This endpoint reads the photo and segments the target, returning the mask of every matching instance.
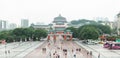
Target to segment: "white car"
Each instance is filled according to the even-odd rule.
[[[96,42],[92,41],[88,41],[87,44],[92,45],[99,44]]]

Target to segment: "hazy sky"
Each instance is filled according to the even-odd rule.
[[[22,18],[25,19],[29,19],[31,23],[32,22],[44,22],[46,24],[52,22],[54,17],[58,16],[60,14],[68,19],[67,20],[67,21],[76,20],[82,18],[91,19],[95,17],[108,17],[110,21],[111,20],[112,20],[116,19],[114,18],[117,13],[120,12],[120,0],[0,0],[0,19],[4,20],[8,20],[8,21],[20,24],[20,22],[19,22]]]

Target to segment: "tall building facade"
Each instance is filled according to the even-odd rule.
[[[116,23],[117,27],[116,25],[118,35],[120,35],[120,13],[117,14],[117,19]]]
[[[49,31],[51,26],[49,25],[42,25],[36,24],[36,25],[32,23],[31,26],[32,27],[36,29],[43,29]]]
[[[22,19],[21,22],[21,26],[22,28],[26,28],[29,27],[29,20],[27,19]]]
[[[7,29],[7,21],[3,20],[0,20],[0,29],[2,30],[3,29]]]
[[[11,23],[10,25],[9,23],[9,29],[13,29],[17,28],[17,25],[15,23]]]

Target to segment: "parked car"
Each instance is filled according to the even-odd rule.
[[[112,49],[120,49],[120,43],[113,43],[112,45]]]
[[[104,48],[108,48],[110,45],[107,41],[104,45]]]
[[[97,42],[88,40],[84,40],[83,43],[90,45],[94,45],[98,43]]]
[[[104,44],[104,48],[113,49],[120,49],[120,43],[118,42],[107,42]]]
[[[102,41],[100,41],[99,44],[104,44],[104,42]]]

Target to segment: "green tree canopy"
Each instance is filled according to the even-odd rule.
[[[98,39],[99,35],[99,34],[98,30],[94,27],[86,25],[84,27],[83,25],[81,29],[80,27],[79,34],[79,38],[82,39],[95,39],[93,40]]]
[[[23,31],[25,29],[21,28],[17,28],[13,30],[13,34],[17,36],[22,36],[24,34]]]
[[[99,29],[99,32],[107,34],[111,34],[111,28],[109,26],[100,24],[96,25],[93,24],[93,26],[92,24],[90,25],[98,29]]]
[[[38,29],[34,30],[36,29],[29,27],[31,28],[17,28],[13,30],[3,31],[0,32],[0,40],[5,39],[7,42],[20,41],[20,40],[25,41],[25,39],[29,40],[29,38],[37,40],[34,38],[42,38],[40,37],[45,38],[47,35],[47,31],[43,29]]]
[[[72,30],[70,31],[74,33],[72,34],[74,38],[77,38],[78,36],[77,28],[72,27],[68,27],[68,28],[65,29],[68,30]]]
[[[13,33],[12,35],[12,30],[8,30],[10,31],[1,31],[0,34],[0,40],[4,40],[3,39],[7,41],[8,42],[10,42],[14,40]]]
[[[47,31],[43,29],[37,29],[36,31],[35,29],[34,36],[38,38],[45,37],[47,36]]]
[[[92,20],[82,19],[78,19],[80,20],[75,20],[71,21],[71,24],[75,25],[82,24],[88,24],[86,23],[93,24],[100,24],[97,22]]]

